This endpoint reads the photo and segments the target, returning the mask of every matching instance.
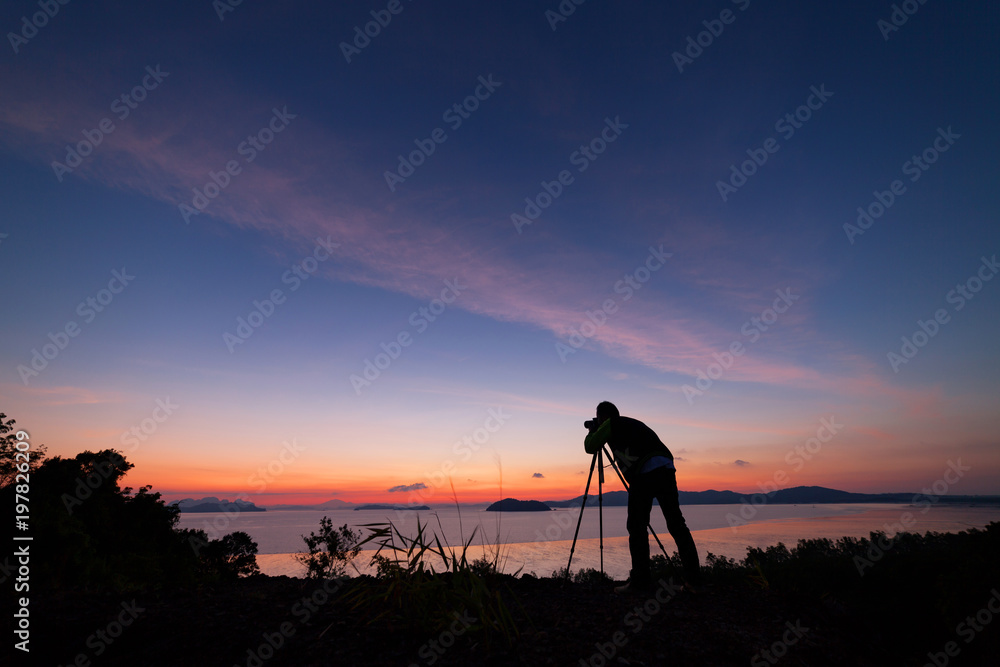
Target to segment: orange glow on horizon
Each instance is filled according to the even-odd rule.
[[[408,492],[388,493],[384,488],[360,485],[329,490],[307,487],[274,489],[259,494],[244,487],[221,485],[204,486],[191,484],[189,480],[168,484],[136,479],[125,482],[134,488],[149,483],[169,502],[186,498],[200,498],[211,496],[232,500],[238,497],[263,507],[275,505],[312,505],[334,500],[355,504],[373,503],[399,505],[438,505],[491,503],[504,498],[516,498],[520,500],[568,500],[583,495],[586,479],[581,480],[578,485],[531,485],[505,486],[501,494],[499,487],[485,488],[460,488],[456,486],[454,495],[449,487],[428,488]],[[681,491],[734,491],[738,493],[755,493],[772,490],[769,479],[759,479],[745,474],[738,477],[679,476],[678,487]],[[804,477],[776,487],[781,489],[799,486],[820,486],[858,493],[900,491],[883,479],[884,488],[876,491]],[[618,479],[606,479],[603,488],[604,493],[625,490]],[[589,489],[590,496],[598,494],[596,475]],[[901,490],[916,491],[920,489],[908,488]]]
[[[395,462],[379,476],[372,475],[370,467],[291,466],[261,478],[261,468],[201,461],[198,467],[167,461],[138,461],[122,484],[136,488],[149,484],[168,501],[209,496],[232,499],[239,497],[265,507],[280,504],[316,505],[335,499],[354,504],[441,505],[489,503],[509,497],[525,500],[567,500],[581,496],[587,484],[587,460],[535,467],[507,466],[500,473],[488,464],[470,464],[452,478],[433,472],[434,468]],[[912,445],[871,453],[866,437],[852,441],[849,434],[838,445],[840,449],[824,448],[805,460],[794,444],[755,449],[745,446],[692,448],[678,458],[677,486],[684,492],[715,490],[750,494],[803,486],[818,486],[856,493],[917,493],[943,474],[948,462]],[[611,492],[624,489],[615,471],[606,468],[604,490]],[[967,476],[955,493],[976,493],[974,475]],[[589,493],[597,494],[596,474]]]

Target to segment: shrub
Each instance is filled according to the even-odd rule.
[[[308,537],[302,536],[310,552],[297,554],[297,559],[307,566],[307,578],[330,579],[343,576],[349,563],[357,556],[361,549],[359,542],[361,538],[360,532],[352,531],[347,524],[335,529],[332,525],[332,520],[325,516],[321,519],[319,534],[312,532]]]
[[[228,534],[220,539],[209,541],[205,532],[197,529],[187,529],[181,533],[183,538],[190,543],[201,561],[201,574],[211,579],[233,580],[240,577],[261,574],[256,560],[258,546],[247,533],[240,531]]]
[[[586,568],[576,572],[572,579],[575,583],[592,586],[607,584],[612,582],[611,577],[604,572],[593,568]]]
[[[199,560],[174,529],[180,512],[167,504],[148,485],[133,493],[132,488],[119,486],[120,479],[134,466],[113,449],[97,452],[85,451],[72,458],[53,457],[44,461],[36,472],[31,473],[32,525],[36,544],[50,556],[37,562],[37,579],[40,588],[58,588],[91,587],[116,590],[131,590],[187,582],[197,575]],[[0,501],[9,493],[12,505],[14,489],[9,486],[0,491]]]
[[[360,543],[375,542],[379,547],[373,559],[379,576],[371,585],[359,586],[351,597],[354,608],[360,610],[370,623],[387,616],[419,634],[425,634],[452,622],[455,613],[461,610],[477,619],[470,629],[488,644],[498,637],[509,643],[519,635],[519,630],[501,594],[501,590],[509,591],[498,572],[496,558],[468,559],[468,550],[478,531],[478,526],[460,549],[443,546],[438,535],[428,533],[418,518],[416,537],[408,537],[390,522],[364,525],[372,533]]]

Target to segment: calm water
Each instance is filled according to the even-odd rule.
[[[402,513],[372,510],[256,512],[232,516],[224,514],[181,514],[180,528],[203,528],[213,539],[238,530],[248,533],[259,545],[258,563],[265,574],[301,576],[304,570],[292,554],[306,550],[301,536],[318,530],[321,517],[329,516],[335,526],[347,524],[369,534],[362,524],[392,522],[404,535],[415,535],[418,519],[450,546],[461,545],[476,529],[471,557],[481,555],[484,546],[502,545],[505,572],[520,571],[546,575],[567,564],[580,509],[517,513],[484,512],[482,505]],[[1000,507],[933,506],[924,514],[910,505],[849,504],[845,505],[778,505],[757,507],[754,515],[732,528],[730,522],[740,514],[740,505],[697,505],[681,507],[703,560],[707,552],[738,559],[745,556],[747,547],[765,547],[782,542],[790,546],[809,538],[867,537],[871,531],[883,530],[891,534],[905,512],[911,512],[916,520],[910,531],[956,532],[1000,520]],[[614,578],[625,579],[629,568],[625,507],[607,507],[603,509],[604,570]],[[601,560],[599,510],[589,507],[584,511],[572,564],[573,570],[587,567],[599,568]],[[675,549],[658,508],[654,506],[651,524],[669,554]],[[371,552],[362,553],[355,562],[363,573]],[[660,553],[655,541],[650,540],[652,553]]]

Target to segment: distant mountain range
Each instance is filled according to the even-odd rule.
[[[194,499],[188,498],[170,503],[179,507],[181,512],[190,513],[223,512],[229,513],[240,512],[257,512],[266,511],[265,508],[257,507],[254,503],[237,499],[233,502],[215,497],[207,497],[199,499]]]
[[[267,509],[274,511],[297,510],[330,510],[351,509],[355,507],[356,503],[351,503],[337,499],[332,499],[322,503],[309,505],[293,504],[281,504],[268,506]]]
[[[741,493],[728,490],[679,491],[679,500],[682,505],[761,503],[764,496],[764,503],[775,504],[888,503],[894,504],[925,503],[1000,504],[1000,496],[974,496],[966,495],[926,496],[921,493],[892,493],[870,494],[855,493],[816,486],[799,486],[767,493]],[[390,504],[362,504],[333,499],[317,504],[283,504],[260,507],[251,502],[239,500],[233,502],[215,497],[207,497],[197,500],[188,498],[174,503],[184,512],[282,511],[301,510],[320,511],[358,509],[429,509],[425,506],[416,507]],[[524,511],[521,509],[512,509],[520,503],[542,503],[551,509],[580,507],[583,495],[567,500],[525,501],[509,498],[489,506],[490,511]],[[603,492],[603,504],[607,506],[627,506],[627,492],[623,490]],[[587,500],[588,507],[599,502],[593,485]],[[469,503],[473,505],[485,505],[485,503]]]
[[[927,496],[921,493],[898,493],[862,494],[815,486],[799,486],[763,494],[749,494],[730,491],[707,490],[698,492],[679,491],[680,505],[760,503],[762,495],[768,504],[890,503],[894,504],[928,502],[991,504],[1000,504],[1000,496]],[[628,493],[622,490],[603,493],[603,505],[608,506],[626,506]],[[583,499],[582,495],[570,500],[560,501],[544,501],[550,508],[580,507]],[[589,493],[587,500],[587,506],[598,504],[597,493]]]

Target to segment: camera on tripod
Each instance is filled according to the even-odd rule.
[[[597,429],[600,424],[600,422],[596,419],[591,419],[584,422],[584,427],[591,431]]]

